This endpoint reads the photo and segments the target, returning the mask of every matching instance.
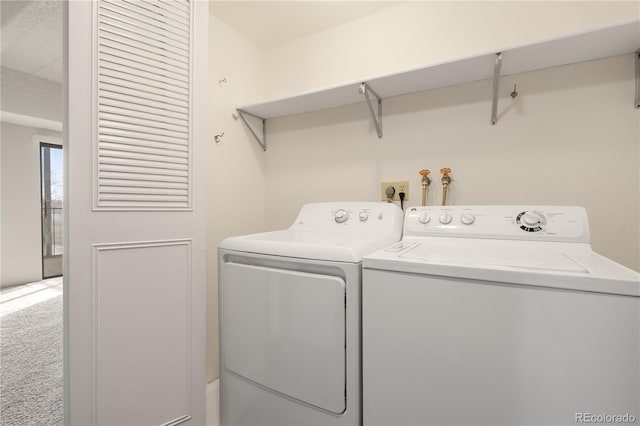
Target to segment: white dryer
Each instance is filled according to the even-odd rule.
[[[361,260],[364,255],[401,240],[403,213],[397,206],[386,203],[340,202],[304,205],[290,229],[225,239],[219,246],[219,314],[221,331],[220,366],[220,408],[222,425],[354,425],[361,425],[361,322]]]
[[[591,251],[586,211],[578,207],[490,206],[414,207],[406,212],[403,241],[363,258],[363,425],[573,425],[583,423],[640,423],[640,274]]]

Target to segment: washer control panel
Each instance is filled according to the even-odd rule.
[[[411,207],[406,209],[403,236],[438,236],[551,241],[582,242],[589,242],[589,228],[586,212],[583,207],[567,206],[444,206],[440,207]]]

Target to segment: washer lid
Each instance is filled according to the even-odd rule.
[[[485,248],[481,250],[463,247],[440,247],[429,245],[419,245],[398,256],[403,259],[420,261],[443,265],[456,265],[480,268],[503,267],[523,269],[535,271],[589,273],[586,269],[562,252],[534,250],[509,250]]]
[[[366,256],[363,260],[363,268],[466,279],[506,283],[635,296],[640,296],[640,274],[591,251],[589,244],[568,243],[483,240],[433,237],[427,238],[405,239],[401,242]]]

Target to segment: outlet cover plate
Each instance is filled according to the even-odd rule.
[[[401,201],[398,195],[400,191],[405,193],[405,201],[409,200],[409,181],[382,181],[381,184],[381,201],[387,201],[386,188],[390,186],[396,189],[392,201]]]

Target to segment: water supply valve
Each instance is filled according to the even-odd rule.
[[[422,206],[426,206],[427,200],[427,187],[431,184],[431,179],[427,176],[430,174],[430,170],[426,169],[424,169],[419,171],[419,173],[422,177],[421,181],[422,183]]]
[[[443,185],[443,190],[442,205],[445,206],[446,204],[448,188],[451,182],[451,176],[450,178],[451,169],[446,167],[439,170],[442,175],[442,176],[441,180]]]

